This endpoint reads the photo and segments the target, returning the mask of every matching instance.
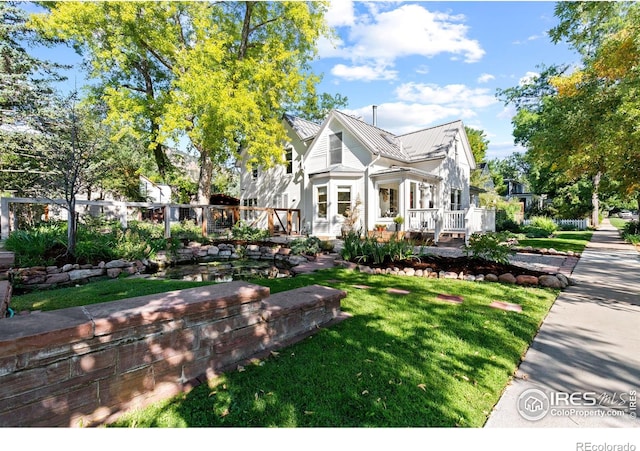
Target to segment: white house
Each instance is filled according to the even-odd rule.
[[[395,230],[394,217],[403,216],[402,230],[409,231],[432,232],[437,240],[442,233],[455,233],[467,236],[474,232],[494,230],[495,221],[492,212],[470,205],[469,173],[476,165],[462,122],[456,121],[402,135],[396,135],[334,109],[320,125],[285,115],[283,121],[291,141],[284,146],[287,157],[287,165],[264,171],[256,170],[244,173],[241,179],[241,204],[262,207],[300,208],[302,221],[310,234],[331,237],[340,235],[345,211],[355,206],[357,199],[361,201],[358,228],[373,230],[375,225],[384,224],[391,230]]]

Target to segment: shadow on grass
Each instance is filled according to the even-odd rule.
[[[532,290],[507,286],[384,276],[371,276],[349,271],[329,270],[281,282],[265,281],[275,292],[314,282],[346,290],[349,294],[343,302],[343,309],[354,316],[330,329],[322,330],[298,344],[275,353],[266,360],[220,377],[181,396],[120,420],[117,426],[173,427],[481,427],[536,332],[555,295],[545,290]],[[488,304],[499,297],[504,300],[521,303],[528,315],[490,309]],[[435,299],[442,292],[465,297],[463,305],[453,305]],[[411,291],[406,295],[391,294],[386,291],[391,287]],[[353,288],[357,284],[368,285],[368,289]]]

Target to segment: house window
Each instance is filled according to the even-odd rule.
[[[340,132],[329,136],[329,165],[338,164],[342,164],[342,133]]]
[[[338,207],[338,214],[345,216],[346,210],[350,209],[351,205],[351,186],[338,186],[338,199],[337,203]]]
[[[457,189],[452,189],[451,193],[451,197],[450,202],[452,212],[453,211],[462,209],[461,200],[461,190]]]
[[[293,148],[290,146],[285,149],[286,173],[288,174],[292,174],[293,172]]]
[[[317,217],[320,219],[327,219],[327,186],[322,186],[317,188],[317,206],[318,210]]]
[[[257,198],[249,198],[243,200],[243,206],[248,207],[256,207],[257,205]]]
[[[409,204],[409,208],[414,209],[418,208],[417,206],[417,202],[420,197],[418,190],[418,184],[414,182],[410,182],[410,189],[409,193],[410,195]]]
[[[380,217],[395,217],[399,213],[398,204],[398,197],[399,188],[397,184],[385,184],[379,186],[379,205],[380,209],[379,214]]]
[[[258,168],[256,164],[252,164],[251,169],[252,167],[252,179],[255,180],[258,178]]]

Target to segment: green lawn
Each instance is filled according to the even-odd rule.
[[[354,316],[344,321],[239,372],[226,374],[185,394],[123,417],[114,425],[122,427],[209,427],[226,426],[247,427],[412,427],[443,426],[481,427],[509,380],[556,296],[556,291],[497,284],[405,277],[368,275],[341,269],[332,269],[288,279],[263,280],[256,282],[270,287],[275,292],[315,283],[328,285],[348,291],[342,309]],[[196,285],[192,283],[123,279],[15,297],[15,304],[46,309],[133,296]],[[521,304],[523,313],[507,312],[487,307],[494,299]],[[464,304],[457,305],[437,300],[438,293],[463,296]],[[412,291],[409,295],[388,294],[389,287]],[[370,289],[357,289],[355,284],[368,285]]]
[[[570,251],[581,253],[591,239],[593,232],[591,231],[556,231],[553,238],[518,238],[519,246],[523,247],[530,246],[537,249],[546,248],[552,248],[556,250],[565,252]]]
[[[609,219],[611,224],[615,227],[620,230],[624,229],[625,224],[629,221],[621,218],[614,217],[610,217]]]
[[[94,282],[76,287],[64,288],[32,292],[27,294],[11,296],[11,308],[17,312],[39,310],[44,311],[53,310],[82,305],[86,305],[151,294],[212,284],[208,282],[194,282],[174,280],[158,280],[126,278]]]

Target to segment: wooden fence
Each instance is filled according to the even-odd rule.
[[[269,230],[269,234],[299,234],[301,230],[301,217],[299,209],[268,208],[218,205],[168,204],[164,203],[109,201],[96,201],[78,200],[75,214],[80,214],[79,208],[84,207],[84,213],[94,216],[104,215],[106,218],[119,220],[123,228],[127,228],[128,221],[137,220],[148,220],[164,224],[165,237],[171,237],[171,224],[190,218],[200,225],[204,236],[227,231],[241,220],[253,227]],[[0,239],[7,239],[12,231],[18,230],[18,216],[14,210],[17,205],[43,205],[47,207],[43,221],[55,217],[62,220],[66,219],[65,201],[61,199],[2,197],[0,201]]]

